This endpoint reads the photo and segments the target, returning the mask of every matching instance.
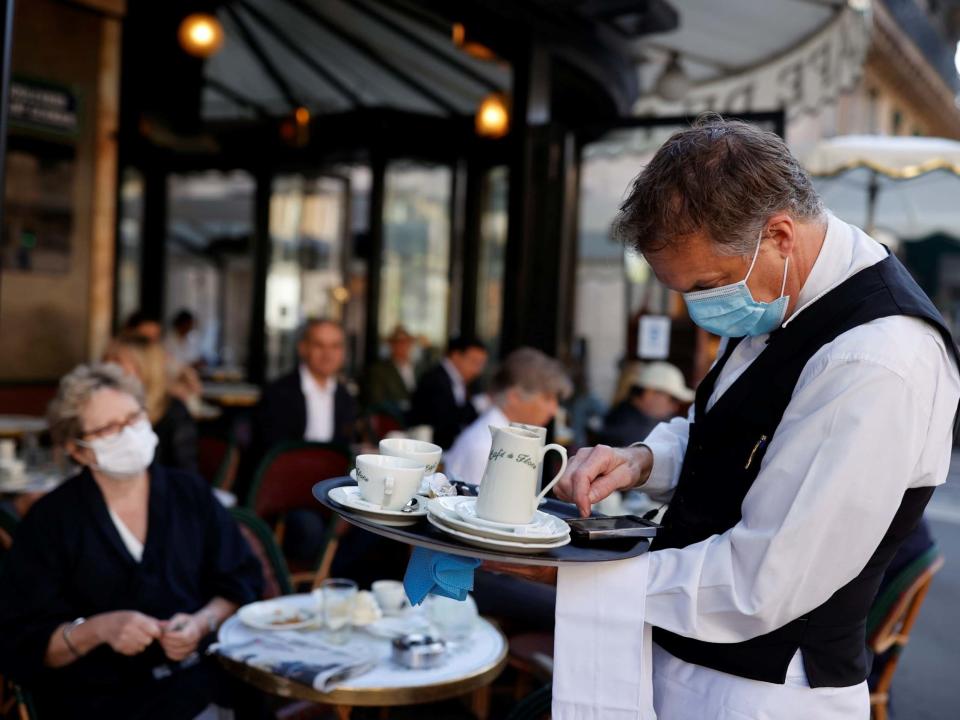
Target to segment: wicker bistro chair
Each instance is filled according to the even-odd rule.
[[[289,569],[270,527],[247,507],[232,507],[229,511],[239,525],[241,531],[261,565],[264,577],[264,589],[261,599],[269,599],[293,593],[293,586]]]
[[[902,650],[907,645],[910,634],[934,576],[943,567],[944,559],[935,545],[918,557],[899,573],[890,585],[879,594],[872,607],[867,622],[867,645],[877,655],[889,652],[889,657],[870,696],[873,720],[887,720],[890,689]]]
[[[238,471],[240,459],[240,451],[238,445],[234,439],[226,440],[218,437],[207,435],[201,435],[198,442],[199,458],[199,472],[212,486],[228,491],[232,489]]]
[[[321,506],[313,497],[312,488],[319,481],[348,474],[354,459],[345,445],[299,441],[279,444],[269,452],[257,469],[246,504],[255,515],[273,526],[277,545],[282,547],[286,512],[297,509],[308,509],[320,513],[327,522],[327,532],[317,565],[306,572],[295,572],[292,576],[293,586],[312,581],[316,585],[328,575],[338,545],[348,526],[344,521]]]

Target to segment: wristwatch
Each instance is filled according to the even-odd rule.
[[[62,632],[62,636],[65,644],[72,654],[78,659],[83,656],[72,643],[70,639],[70,634],[73,630],[86,622],[86,618],[82,617],[78,617],[69,624],[64,626]]]

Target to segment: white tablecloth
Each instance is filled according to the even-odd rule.
[[[451,644],[448,650],[448,661],[433,669],[413,670],[394,664],[390,659],[390,641],[374,637],[361,629],[355,629],[349,642],[343,647],[351,651],[370,652],[380,659],[373,669],[338,686],[338,689],[396,688],[424,686],[455,680],[477,673],[494,664],[502,654],[505,644],[503,637],[487,620],[479,619],[469,638]],[[258,630],[245,625],[234,615],[222,625],[218,635],[219,642],[224,644],[244,642],[265,633],[275,637],[302,637],[306,634],[323,643],[323,630]]]

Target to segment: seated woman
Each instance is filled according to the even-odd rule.
[[[103,359],[117,364],[126,372],[137,379],[143,384],[145,395],[145,408],[158,438],[156,461],[167,467],[196,472],[198,467],[198,430],[196,422],[184,402],[173,392],[169,369],[169,359],[167,353],[159,343],[153,343],[141,338],[128,337],[115,340],[109,345]]]
[[[32,691],[40,718],[194,718],[214,702],[219,680],[215,662],[203,658],[202,650],[219,625],[240,606],[260,597],[261,569],[235,524],[199,477],[151,464],[158,441],[146,416],[141,385],[114,364],[80,366],[63,378],[49,413],[52,436],[84,469],[34,505],[23,520],[0,574],[0,672]]]

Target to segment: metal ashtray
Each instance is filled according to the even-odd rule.
[[[436,667],[444,661],[446,653],[446,643],[441,639],[425,634],[408,634],[395,638],[392,642],[392,659],[402,666],[413,669],[424,669]]]

